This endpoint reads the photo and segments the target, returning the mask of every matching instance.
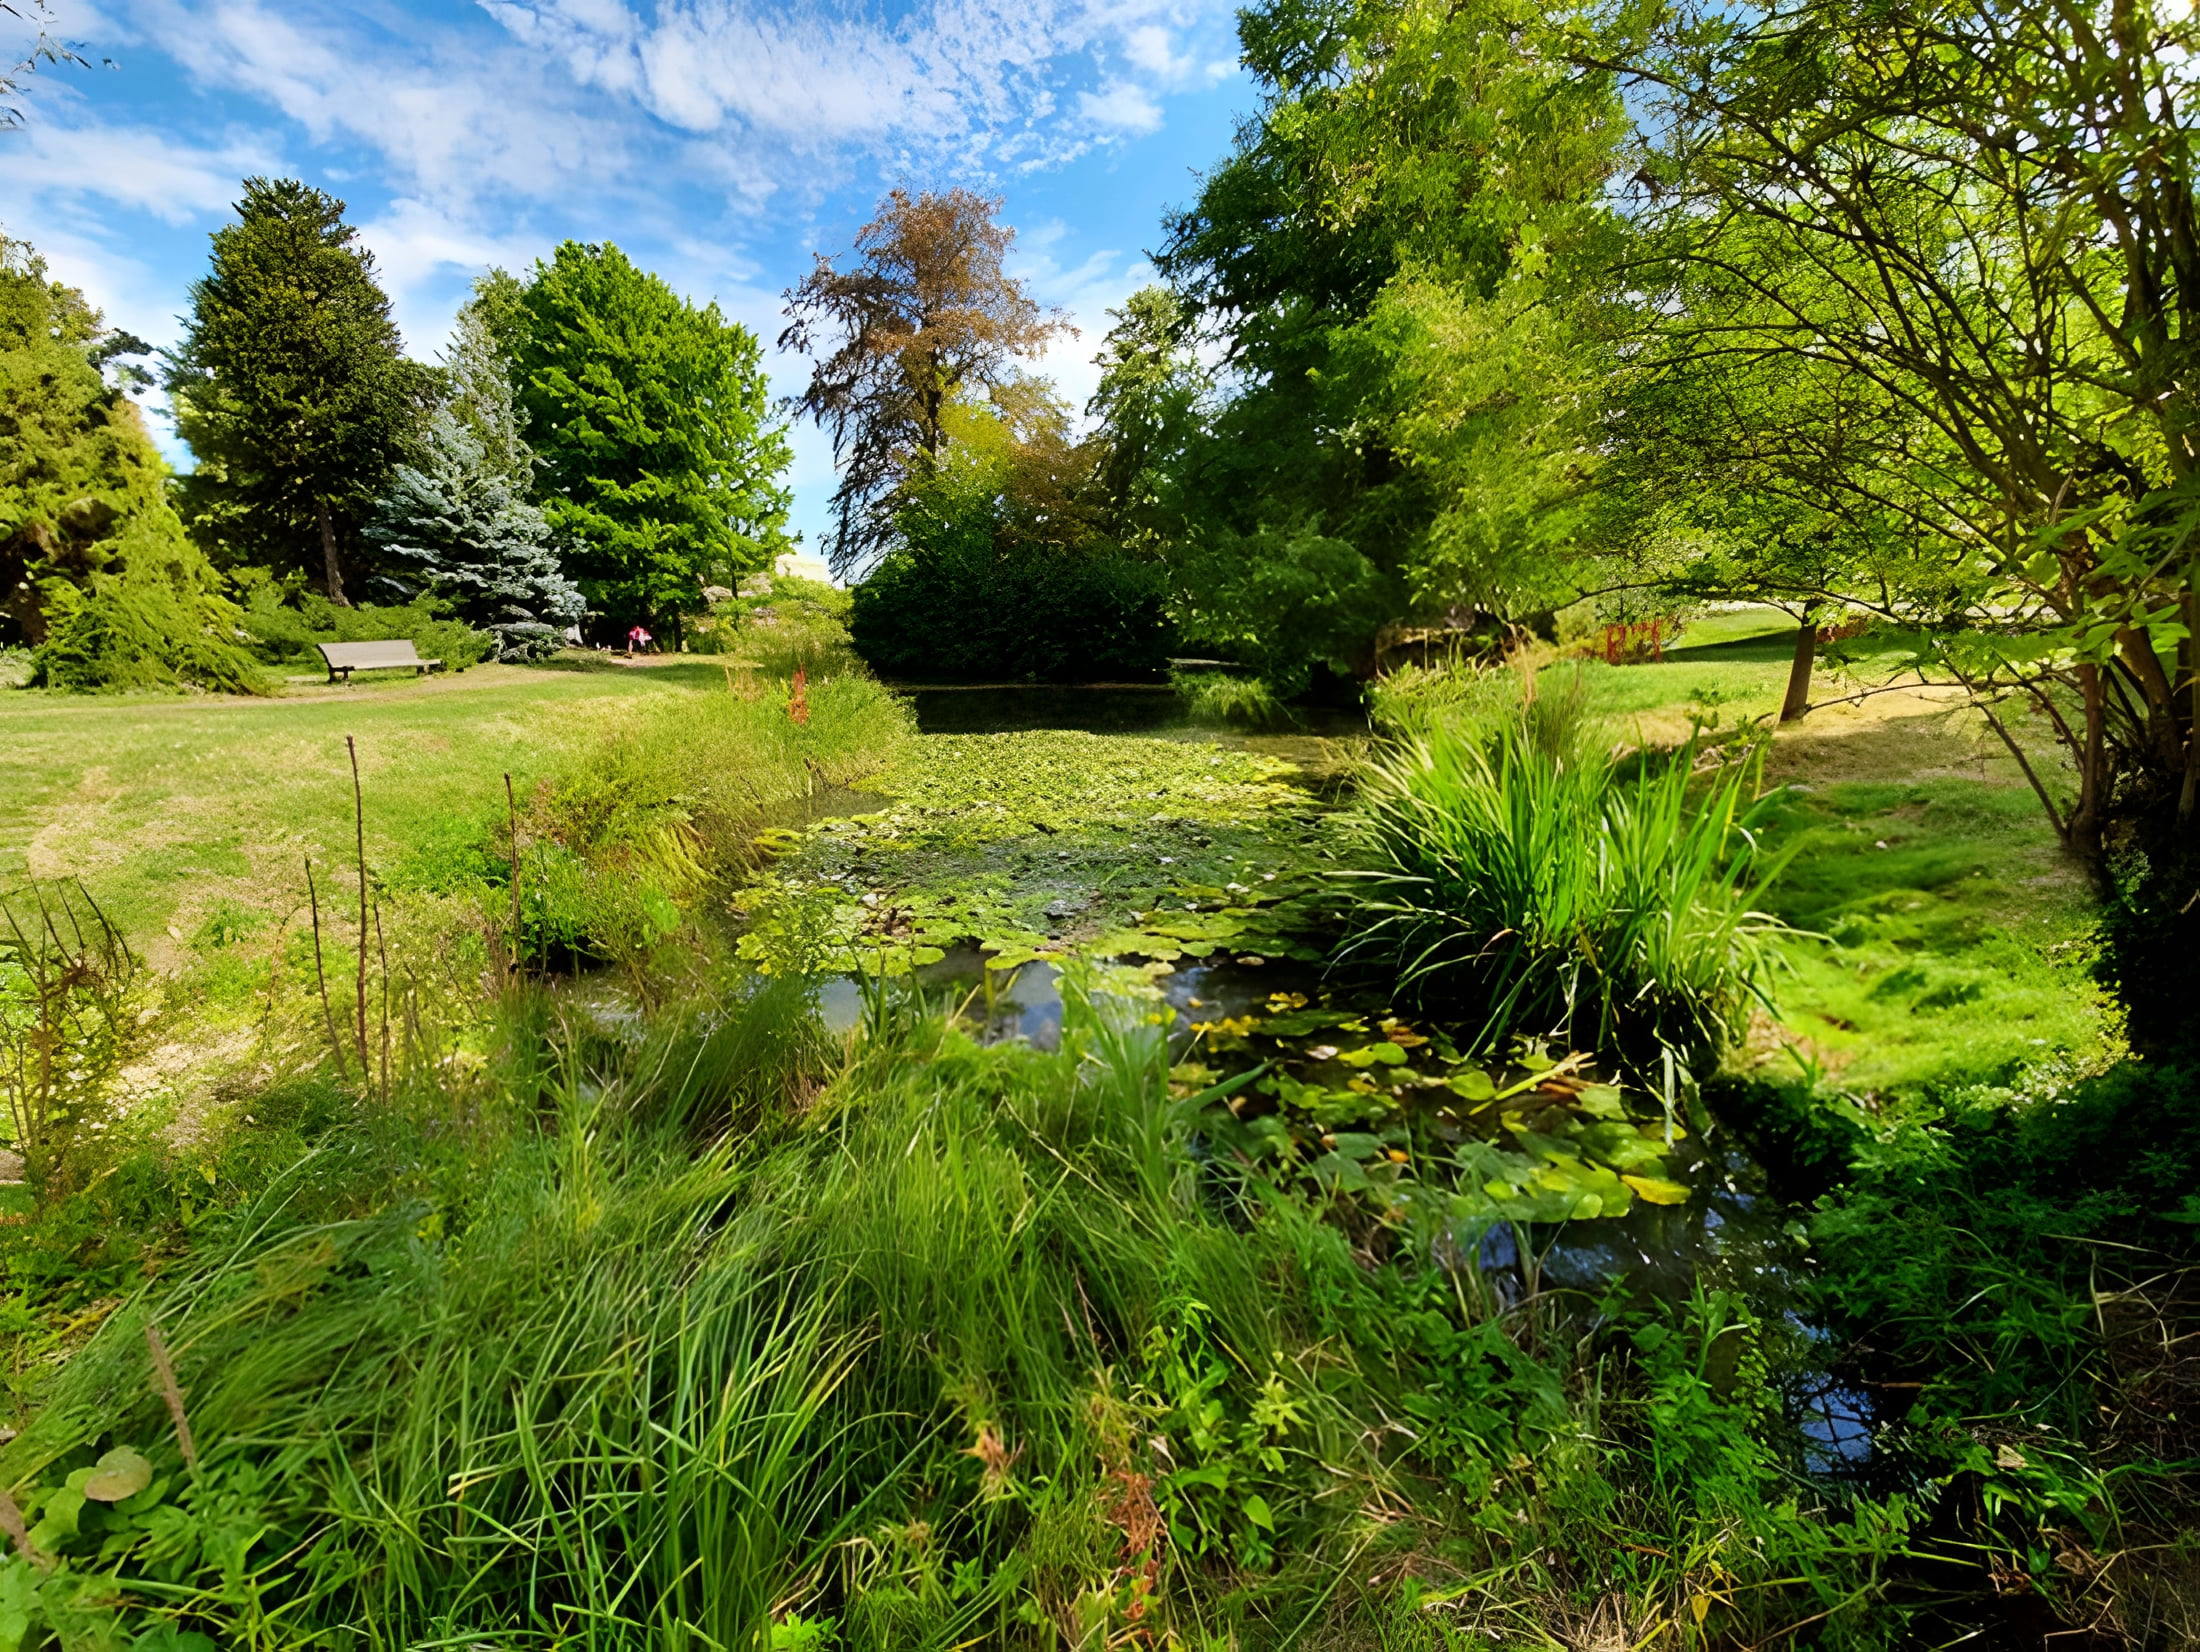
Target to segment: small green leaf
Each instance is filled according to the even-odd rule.
[[[1593,1118],[1616,1121],[1626,1118],[1621,1091],[1617,1087],[1605,1085],[1592,1085],[1583,1089],[1576,1098],[1576,1105],[1583,1112]]]
[[[153,1467],[149,1460],[131,1448],[118,1446],[105,1453],[81,1488],[86,1499],[107,1503],[120,1502],[147,1488],[153,1476]]]
[[[1490,1075],[1478,1068],[1466,1067],[1452,1074],[1448,1081],[1449,1087],[1464,1099],[1475,1102],[1485,1102],[1495,1098],[1496,1086]]]
[[[1241,1506],[1246,1517],[1264,1531],[1273,1532],[1275,1524],[1271,1508],[1258,1493],[1248,1494]]]
[[[1639,1197],[1649,1203],[1659,1205],[1675,1205],[1686,1202],[1690,1192],[1685,1186],[1666,1179],[1631,1175],[1624,1175],[1619,1178]]]

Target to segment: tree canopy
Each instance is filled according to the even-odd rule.
[[[128,395],[109,383],[102,368],[146,349],[140,340],[108,330],[80,292],[49,279],[44,262],[24,243],[0,239],[0,629],[32,645],[40,679],[70,687],[113,687],[187,683],[252,691],[259,675],[234,645],[236,610],[223,595],[220,577],[187,538],[166,496],[167,471]]]
[[[787,494],[780,480],[790,458],[783,429],[772,418],[759,341],[747,328],[726,321],[715,304],[695,307],[615,247],[568,242],[540,263],[518,294],[492,282],[487,291],[486,331],[508,331],[528,440],[541,462],[538,501],[591,605],[616,620],[662,621],[701,608],[703,588],[766,567],[784,546]]]
[[[996,220],[1000,201],[954,189],[913,196],[896,189],[856,235],[853,261],[845,270],[820,254],[810,275],[786,295],[790,320],[779,344],[816,358],[809,384],[792,405],[830,432],[840,476],[833,503],[838,522],[830,556],[837,572],[852,572],[877,555],[892,538],[905,484],[937,460],[948,438],[949,411],[960,398],[1010,384],[1018,375],[1017,361],[1037,354],[1067,324],[1040,308],[1003,266],[1014,233]]]
[[[1317,666],[1364,673],[1388,623],[1472,606],[1506,613],[1548,606],[1566,593],[1550,550],[1567,539],[1597,446],[1591,395],[1599,336],[1583,319],[1589,299],[1566,280],[1585,248],[1616,233],[1605,195],[1628,130],[1613,75],[1578,73],[1558,51],[1563,20],[1513,21],[1484,7],[1385,2],[1317,8],[1275,2],[1244,13],[1240,35],[1265,103],[1189,208],[1170,219],[1158,262],[1186,311],[1187,328],[1220,346],[1226,374],[1203,436],[1185,443],[1170,538],[1185,629],[1289,685]]]
[[[405,357],[370,255],[344,220],[344,202],[295,180],[251,178],[236,208],[238,220],[214,232],[212,269],[193,287],[183,340],[168,357],[167,383],[179,432],[199,461],[187,498],[195,534],[227,560],[310,570],[333,602],[347,602],[345,560],[356,548],[359,527],[436,387],[432,370]]]

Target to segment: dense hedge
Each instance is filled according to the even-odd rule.
[[[1120,552],[992,543],[976,535],[892,554],[855,589],[850,628],[856,649],[875,671],[894,680],[1088,681],[1159,676],[1173,642],[1164,612],[1164,574],[1158,564]]]
[[[302,592],[287,600],[279,584],[260,584],[249,590],[241,624],[256,652],[271,664],[304,668],[321,665],[314,645],[324,642],[411,640],[421,657],[440,659],[448,670],[460,671],[489,657],[497,648],[497,637],[449,617],[443,604],[425,596],[407,604],[338,606],[316,593]]]

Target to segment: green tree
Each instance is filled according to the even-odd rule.
[[[1214,382],[1187,344],[1189,316],[1181,300],[1168,288],[1154,283],[1132,294],[1121,310],[1108,312],[1114,322],[1095,361],[1103,372],[1085,412],[1095,423],[1098,448],[1094,480],[1114,536],[1127,547],[1158,548],[1183,508],[1174,491],[1212,401]]]
[[[178,427],[200,464],[185,497],[195,533],[225,560],[302,568],[319,577],[331,602],[346,605],[345,552],[428,403],[436,379],[431,369],[405,358],[369,253],[343,218],[345,203],[295,180],[252,178],[237,206],[238,221],[213,232],[212,269],[194,286],[183,341],[168,357],[167,381]]]
[[[1767,449],[1787,448],[1784,483],[1850,518],[1891,517],[1942,573],[1909,608],[2025,768],[2065,843],[2098,871],[2121,846],[2200,868],[2200,740],[2194,737],[2191,640],[2200,611],[2200,412],[2190,367],[2200,323],[2200,242],[2188,60],[2200,38],[2191,14],[2105,0],[2012,9],[1977,0],[1802,0],[1757,11],[1685,6],[1631,54],[1576,53],[1583,63],[1632,76],[1651,142],[1643,170],[1644,255],[1626,270],[1657,321],[1646,356],[1682,373],[1701,361],[1740,363],[1759,376],[1836,384],[1852,402],[1868,390],[1899,427],[1899,439],[1853,449],[1832,463],[1823,411],[1791,404]],[[2066,743],[2076,786],[2068,791],[2031,759],[2006,713],[2015,699]]]
[[[1177,521],[1168,534],[1186,633],[1239,654],[1288,686],[1318,666],[1370,671],[1387,624],[1472,607],[1507,615],[1548,607],[1567,590],[1560,574],[1595,467],[1600,286],[1572,282],[1619,233],[1606,196],[1629,130],[1612,74],[1578,72],[1564,58],[1570,18],[1516,18],[1485,5],[1369,0],[1317,7],[1272,0],[1241,17],[1246,61],[1265,88],[1264,106],[1189,210],[1172,217],[1158,263],[1198,328],[1224,347],[1230,391],[1177,463]]]
[[[456,404],[435,411],[409,461],[397,467],[363,534],[377,554],[379,591],[404,604],[426,595],[445,603],[463,621],[496,637],[499,659],[510,661],[542,658],[563,646],[565,628],[581,620],[586,606],[580,591],[562,571],[546,518],[519,491],[510,472],[511,451],[492,451]],[[519,455],[531,470],[532,460],[522,447]]]
[[[1947,565],[1917,551],[1912,522],[1869,485],[1915,440],[1902,409],[1873,384],[1818,361],[1770,363],[1718,350],[1665,352],[1659,344],[1674,318],[1652,310],[1607,405],[1608,456],[1595,513],[1602,550],[1617,556],[1614,583],[1657,590],[1665,600],[1742,599],[1777,607],[1798,621],[1782,723],[1808,713],[1820,622],[1829,609],[1860,607],[1890,619],[1960,610],[1964,595],[1951,586]]]
[[[1151,557],[1125,552],[1106,535],[1092,481],[1101,446],[1072,438],[1067,412],[1044,381],[1022,380],[1000,387],[988,399],[962,398],[942,409],[942,443],[922,478],[906,483],[893,546],[854,589],[849,629],[860,653],[879,671],[905,679],[1002,679],[1078,681],[1159,675],[1167,652],[1164,569]]]
[[[612,246],[565,242],[548,262],[538,262],[515,309],[493,283],[486,296],[489,329],[511,328],[527,436],[541,461],[539,500],[592,606],[620,622],[644,620],[678,629],[681,615],[701,609],[706,584],[730,584],[770,563],[784,546],[787,494],[780,480],[790,458],[783,428],[772,419],[759,342],[749,329],[726,321],[714,304],[697,308]]]
[[[167,472],[132,402],[102,371],[148,347],[127,335],[111,332],[78,291],[49,280],[42,260],[25,244],[0,238],[0,630],[32,645],[40,679],[62,686],[89,688],[178,684],[250,690],[261,686],[257,672],[234,643],[238,613],[222,592],[220,577],[188,539],[166,498]]]
[[[786,295],[789,320],[780,347],[817,357],[809,384],[793,405],[831,433],[840,480],[833,500],[838,519],[831,555],[841,573],[857,570],[892,542],[909,483],[922,480],[949,440],[949,412],[959,401],[1015,382],[1018,360],[1036,355],[1066,324],[1041,310],[1003,265],[1015,232],[996,221],[1000,202],[956,189],[913,196],[896,189],[857,233],[852,266],[842,270],[820,254],[811,275]]]

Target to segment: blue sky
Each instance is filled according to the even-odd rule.
[[[1230,0],[776,0],[51,0],[55,31],[113,67],[42,70],[24,99],[26,126],[0,136],[0,230],[33,243],[119,325],[165,344],[245,174],[295,175],[340,195],[377,258],[410,349],[432,358],[473,275],[491,263],[521,268],[561,239],[614,240],[681,290],[776,340],[780,296],[819,251],[841,253],[884,189],[961,183],[1001,195],[1019,238],[1013,268],[1082,329],[1040,364],[1081,404],[1107,310],[1140,284],[1164,209],[1184,203],[1254,97],[1237,66]],[[795,521],[813,541],[832,482],[830,455],[813,429],[796,430]],[[796,388],[801,364],[769,352],[776,391]]]

